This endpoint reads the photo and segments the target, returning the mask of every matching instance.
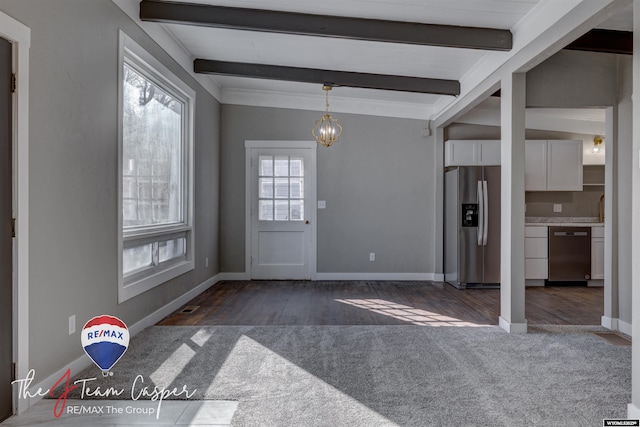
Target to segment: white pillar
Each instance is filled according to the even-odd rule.
[[[525,315],[524,239],[524,219],[525,195],[524,191],[525,139],[525,93],[526,73],[514,73],[503,77],[501,87],[501,289],[501,312],[499,323],[502,328],[511,333],[527,333],[527,326]]]
[[[632,97],[633,123],[632,137],[633,141],[632,158],[633,165],[632,178],[632,213],[631,217],[632,249],[632,270],[631,274],[632,288],[632,305],[633,309],[632,318],[632,389],[631,402],[628,406],[628,418],[635,419],[640,419],[640,263],[638,259],[640,252],[640,0],[634,0],[633,7],[633,20],[634,24],[633,47],[633,93]]]
[[[604,314],[601,319],[602,326],[612,330],[619,330],[618,255],[618,215],[617,210],[618,206],[618,143],[618,120],[617,107],[608,107],[606,111],[606,124],[605,139],[608,143],[605,152],[605,209],[604,213],[605,223],[605,258],[604,281]]]
[[[439,281],[444,281],[444,247],[443,243],[444,237],[444,168],[444,128],[438,126],[434,131],[433,138],[434,144],[434,170],[435,174],[434,181],[434,206],[439,207],[435,209],[434,220],[434,235],[433,239],[434,247],[434,280]]]

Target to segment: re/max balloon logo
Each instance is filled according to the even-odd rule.
[[[91,319],[83,326],[81,337],[81,342],[86,353],[97,366],[101,369],[104,376],[108,376],[110,370],[124,354],[128,347],[130,338],[128,329],[125,323],[116,317],[107,315],[101,315]]]

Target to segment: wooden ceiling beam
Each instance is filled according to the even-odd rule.
[[[141,0],[140,5],[140,17],[142,21],[203,26],[210,27],[326,37],[419,45],[499,51],[508,51],[512,49],[512,33],[508,30],[489,28],[470,27],[348,17],[310,14],[186,3],[151,0]]]
[[[565,49],[594,52],[633,55],[633,32],[602,29],[593,29],[588,32],[567,46]]]
[[[372,89],[388,90],[456,96],[460,94],[460,83],[455,80],[450,80],[363,73],[338,71],[259,64],[219,61],[203,59],[195,59],[194,64],[194,71],[197,73],[277,80],[292,81]]]

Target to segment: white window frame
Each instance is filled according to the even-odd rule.
[[[118,302],[121,303],[189,271],[194,270],[194,247],[193,201],[194,187],[193,154],[195,114],[195,91],[122,31],[119,33],[118,105]],[[176,224],[140,227],[134,230],[125,230],[123,224],[123,128],[124,68],[125,63],[184,103],[183,121],[184,125],[183,136],[183,222]],[[157,254],[153,256],[155,265],[143,271],[123,277],[123,250],[127,247],[153,243],[155,249],[159,242],[182,237],[186,238],[186,257],[161,263],[157,263]]]

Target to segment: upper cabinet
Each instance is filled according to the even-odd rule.
[[[548,148],[546,140],[525,141],[525,191],[547,191],[547,150]]]
[[[493,166],[500,165],[500,140],[449,140],[445,142],[445,166]]]
[[[583,187],[583,143],[579,140],[526,140],[525,145],[525,191],[582,191]],[[445,144],[445,166],[491,166],[500,165],[500,140],[447,140]]]
[[[583,143],[579,140],[549,140],[547,152],[548,161],[547,166],[547,190],[552,191],[583,191]]]
[[[550,140],[546,141],[526,141],[525,148],[525,191],[582,191],[583,184],[582,141],[578,140]]]

